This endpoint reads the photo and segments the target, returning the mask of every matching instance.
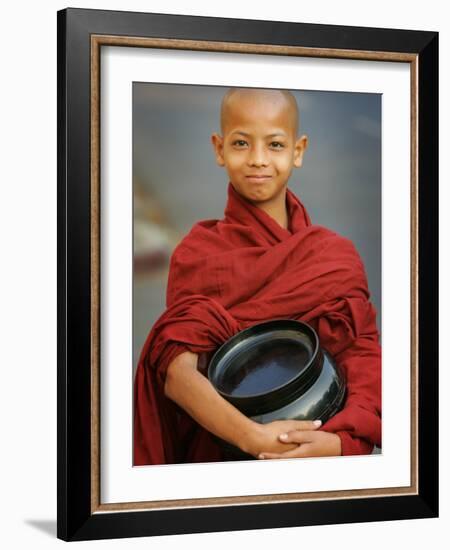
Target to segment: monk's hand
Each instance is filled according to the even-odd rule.
[[[290,442],[279,438],[282,433],[314,433],[321,425],[320,421],[279,420],[263,424],[255,423],[255,428],[249,439],[246,451],[247,452],[257,458],[263,453],[284,453],[285,451],[294,450],[298,447],[298,443],[294,441]]]
[[[268,452],[264,451],[258,455],[258,458],[263,459],[296,458],[300,458],[326,456],[338,456],[342,454],[341,441],[339,436],[330,432],[320,431],[306,431],[294,430],[279,435],[279,440],[285,444],[290,446],[290,448],[286,448],[285,452]],[[292,448],[293,443],[296,447]]]

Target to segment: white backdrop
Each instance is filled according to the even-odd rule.
[[[2,423],[1,492],[2,546],[9,549],[22,547],[49,548],[63,544],[55,539],[56,523],[56,10],[66,7],[64,3],[51,0],[43,6],[28,1],[3,9],[2,79],[0,109],[2,155],[0,212],[2,263],[0,294],[1,313],[1,331],[0,362],[5,373],[0,402]],[[265,2],[250,3],[228,0],[225,5],[199,0],[189,6],[180,0],[157,2],[101,0],[94,2],[77,2],[76,7],[231,17],[440,31],[440,97],[449,97],[450,31],[441,2],[431,0],[425,5],[413,0],[407,7],[383,0],[377,1],[377,9],[370,10],[366,4],[352,0],[339,4],[326,0],[314,5]],[[437,519],[175,536],[84,543],[84,547],[106,544],[114,549],[126,546],[172,549],[183,545],[195,549],[249,545],[267,548],[282,545],[310,546],[320,541],[320,547],[375,548],[398,541],[412,549],[424,548],[431,538],[449,536],[450,496],[443,489],[450,487],[448,469],[443,467],[441,471],[441,518]],[[449,217],[444,215],[443,207],[449,203],[448,186],[441,186],[441,282],[449,279],[448,251]],[[441,399],[441,465],[448,463],[449,444],[448,440],[449,400]],[[450,145],[447,132],[441,122],[441,181],[449,181],[450,175],[446,152]],[[441,287],[441,313],[449,304],[449,292]],[[450,379],[447,369],[441,368],[441,389],[449,385]],[[441,120],[449,121],[449,104],[441,102]],[[449,328],[442,315],[441,335]]]

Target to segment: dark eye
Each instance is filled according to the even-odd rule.
[[[243,147],[247,145],[247,142],[244,140],[235,140],[233,143],[233,145],[237,145],[239,147]]]
[[[279,142],[275,141],[271,143],[271,146],[278,149],[284,147],[284,144],[283,144]]]

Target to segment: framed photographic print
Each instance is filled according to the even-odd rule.
[[[58,11],[58,538],[77,540],[433,517],[438,515],[438,233],[438,106],[438,34],[431,32],[76,9]]]

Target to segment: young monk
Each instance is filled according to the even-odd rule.
[[[371,303],[364,266],[354,246],[350,241],[323,227],[313,225],[303,205],[286,186],[293,168],[301,168],[308,137],[298,134],[298,108],[294,96],[285,90],[230,89],[223,99],[221,111],[221,134],[214,133],[211,138],[218,165],[225,168],[229,177],[228,198],[223,219],[198,222],[176,248],[171,259],[167,292],[167,308],[152,329],[142,351],[135,378],[134,465],[224,460],[224,454],[213,434],[257,458],[282,458],[370,454],[374,445],[381,446],[381,356],[375,309]],[[307,322],[317,331],[321,344],[344,370],[347,378],[347,394],[343,409],[322,426],[314,421],[277,421],[262,425],[246,417],[218,394],[205,375],[208,362],[217,348],[240,330],[274,318],[291,318]]]

